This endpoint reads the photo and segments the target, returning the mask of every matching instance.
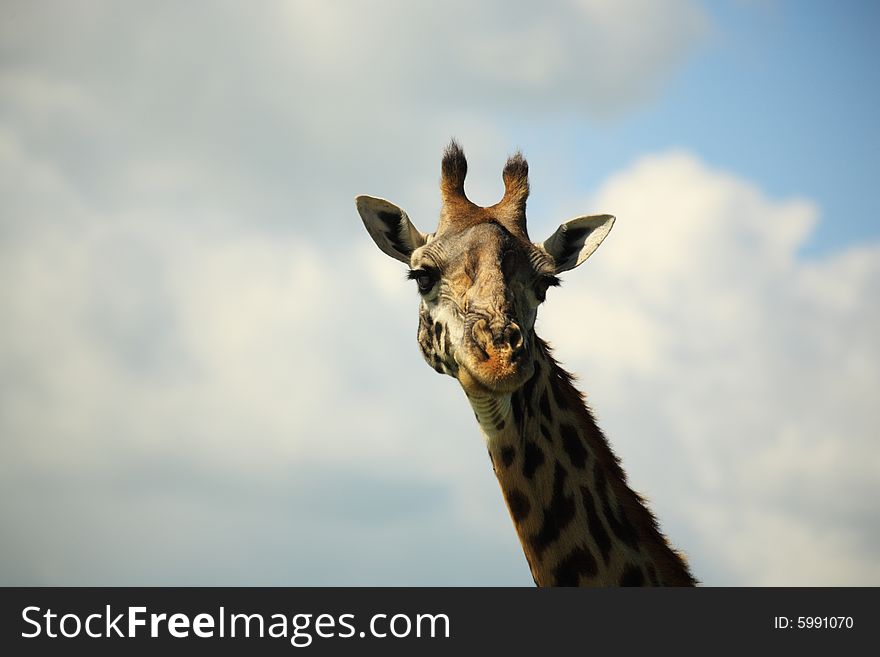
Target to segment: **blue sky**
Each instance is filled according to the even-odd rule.
[[[711,164],[761,181],[762,188],[775,197],[812,197],[826,214],[804,249],[805,254],[818,254],[880,234],[880,198],[868,192],[880,177],[880,126],[875,115],[880,102],[880,80],[875,64],[880,54],[875,32],[880,20],[880,8],[875,3],[711,2],[704,5],[712,24],[707,35],[651,102],[630,108],[607,120],[592,122],[568,110],[556,121],[535,132],[530,117],[510,120],[512,133],[529,126],[535,142],[553,143],[553,148],[568,150],[585,181],[595,185],[606,170],[622,167],[646,150],[689,149]]]
[[[552,3],[271,2],[247,7],[234,3],[120,3],[97,0],[75,6],[7,1],[0,12],[0,472],[0,584],[249,584],[530,585],[531,579],[472,417],[457,383],[424,367],[414,339],[417,298],[400,265],[375,249],[355,212],[353,196],[366,193],[398,202],[422,230],[432,230],[439,204],[439,157],[451,135],[461,140],[469,159],[468,194],[486,206],[501,197],[500,169],[507,154],[520,147],[531,164],[530,234],[539,241],[572,215],[609,211],[619,218],[607,241],[542,307],[536,326],[578,378],[631,479],[706,585],[863,584],[880,582],[878,495],[880,356],[878,205],[877,9],[874,3],[839,3],[564,0]]]
[[[874,3],[784,3],[776,4],[718,3],[708,6],[720,33],[718,43],[690,63],[659,108],[652,124],[666,125],[672,139],[698,146],[701,154],[710,163],[757,178],[768,192],[780,197],[799,196],[814,198],[827,215],[807,250],[820,253],[845,244],[878,235],[878,198],[866,192],[880,176],[880,130],[875,117],[880,95],[880,81],[874,64],[880,51],[873,33],[880,20],[880,8]],[[634,129],[642,137],[654,131],[647,125]]]

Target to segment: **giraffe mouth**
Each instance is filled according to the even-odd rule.
[[[531,359],[526,358],[526,352],[521,349],[515,353],[508,349],[478,349],[481,353],[465,358],[456,358],[458,365],[458,380],[466,392],[473,395],[500,397],[511,393],[520,388],[533,373],[534,367]]]

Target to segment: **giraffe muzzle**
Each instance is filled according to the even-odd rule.
[[[510,360],[516,360],[525,352],[523,335],[519,325],[514,322],[508,322],[495,328],[485,319],[479,319],[473,323],[471,333],[474,343],[488,359],[493,352],[509,352]]]
[[[512,321],[494,324],[482,318],[473,322],[470,329],[470,347],[467,362],[462,363],[479,384],[488,389],[495,391],[508,392],[518,387],[524,378],[527,352],[526,344],[523,333],[519,325]]]

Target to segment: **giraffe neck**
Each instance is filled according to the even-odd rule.
[[[504,398],[468,397],[485,437],[492,463],[535,581],[540,586],[691,585],[695,583],[682,557],[669,546],[641,497],[627,486],[624,472],[568,374],[553,359],[546,344],[536,337],[536,368],[533,377],[518,391]]]

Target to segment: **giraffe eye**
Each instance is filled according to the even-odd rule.
[[[439,277],[435,272],[423,269],[409,271],[408,278],[415,280],[420,294],[428,294],[434,287]]]

